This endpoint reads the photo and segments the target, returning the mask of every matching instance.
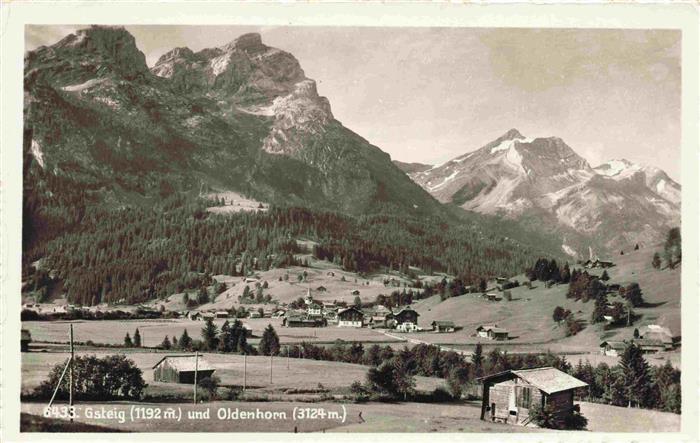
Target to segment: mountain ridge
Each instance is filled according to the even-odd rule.
[[[594,168],[559,137],[527,138],[514,128],[495,140],[478,149],[458,156],[442,164],[420,171],[409,172],[409,176],[440,201],[484,214],[500,215],[535,225],[537,218],[558,228],[563,239],[562,248],[568,255],[586,256],[591,245],[597,251],[608,254],[636,243],[653,243],[661,240],[669,228],[680,223],[680,186],[659,168],[637,165],[625,160],[610,161]],[[590,244],[586,246],[586,237],[590,237]]]

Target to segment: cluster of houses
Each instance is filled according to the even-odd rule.
[[[402,332],[410,332],[419,330],[418,325],[418,313],[409,306],[393,310],[382,305],[378,305],[371,308],[350,307],[338,305],[334,302],[326,302],[322,303],[315,301],[308,292],[305,300],[305,309],[288,310],[283,317],[283,326],[290,327],[322,327],[333,325],[340,327],[347,327],[360,328],[365,327],[376,328],[395,329]]]
[[[643,327],[640,331],[639,337],[627,340],[611,341],[613,340],[603,341],[600,345],[600,353],[604,355],[617,357],[621,355],[629,344],[634,344],[639,347],[643,353],[655,353],[674,350],[677,345],[669,328],[653,324]]]
[[[597,258],[593,259],[590,259],[585,262],[581,263],[584,268],[591,269],[599,268],[600,269],[610,268],[614,266],[614,263],[610,261],[606,261],[600,260]]]

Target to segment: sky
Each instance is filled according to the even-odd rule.
[[[303,27],[197,26],[126,26],[151,67],[162,54],[173,48],[186,46],[193,50],[224,45],[245,32],[259,32],[265,44],[288,51],[298,59],[308,78],[316,80],[319,94],[328,97],[335,118],[395,159],[407,162],[440,163],[483,146],[514,127],[527,137],[560,137],[594,167],[607,160],[624,158],[639,164],[658,166],[680,183],[681,155],[681,33],[673,30],[617,30],[583,29]],[[82,26],[26,26],[26,50],[53,43]]]

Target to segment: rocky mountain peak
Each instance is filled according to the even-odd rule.
[[[228,51],[235,50],[243,51],[249,54],[263,52],[269,48],[263,44],[261,35],[258,33],[247,33],[238,37],[233,41],[223,47],[223,49]]]
[[[89,53],[93,56],[98,56],[110,61],[123,73],[129,75],[148,72],[144,54],[138,49],[134,38],[124,27],[116,26],[94,26],[87,28],[81,29],[69,35],[54,45],[53,49],[66,51],[70,50]]]

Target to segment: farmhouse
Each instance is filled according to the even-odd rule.
[[[30,331],[26,329],[21,329],[21,337],[20,341],[21,347],[21,352],[28,352],[29,350],[29,344],[32,340]]]
[[[307,305],[307,314],[310,316],[321,316],[322,314],[322,306],[315,302],[313,302]]]
[[[488,325],[483,325],[479,326],[476,330],[478,336],[484,338],[501,341],[508,339],[508,332],[506,329],[500,328],[495,324]]]
[[[392,328],[395,324],[392,313],[384,314],[379,314],[375,312],[374,315],[370,315],[368,323],[370,328]]]
[[[434,332],[440,333],[445,332],[454,332],[455,330],[455,326],[454,322],[450,321],[440,321],[436,320],[431,323]]]
[[[218,311],[215,313],[215,317],[218,318],[227,318],[229,317],[229,313],[226,311]]]
[[[600,344],[600,350],[601,354],[609,356],[620,356],[624,351],[627,345],[624,341],[605,341]]]
[[[593,268],[609,268],[614,266],[614,263],[609,261],[604,261],[597,259],[593,260],[589,260],[584,263],[583,266],[590,269]]]
[[[666,349],[667,350],[671,350],[674,346],[673,335],[669,328],[654,324],[643,327],[640,331],[640,337],[643,339],[648,339],[661,341]]]
[[[197,372],[197,381],[211,376],[216,369],[200,356],[197,357],[189,355],[173,355],[164,357],[153,366],[154,374],[154,381],[159,382],[194,384],[195,378],[195,369]]]
[[[416,325],[417,327],[418,322],[418,318],[419,314],[409,306],[406,306],[398,311],[398,312],[394,314],[394,318],[396,321],[397,325],[408,324]]]
[[[354,307],[344,309],[340,310],[337,315],[338,321],[338,327],[363,327],[363,322],[364,314],[358,309]]]
[[[502,300],[502,296],[496,293],[487,293],[487,297],[489,301],[498,301]]]
[[[327,320],[323,318],[313,318],[307,317],[303,315],[288,315],[283,320],[282,325],[288,327],[323,327],[327,326]]]
[[[659,339],[653,339],[641,338],[632,340],[632,343],[639,347],[642,353],[654,353],[661,352],[672,349],[672,344],[667,345]]]

